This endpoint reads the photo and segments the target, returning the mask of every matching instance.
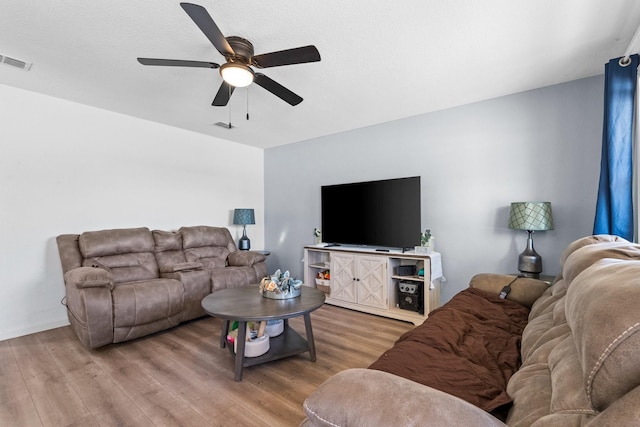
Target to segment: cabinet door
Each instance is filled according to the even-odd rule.
[[[355,259],[354,255],[350,254],[343,254],[333,253],[331,259],[331,298],[344,301],[353,302],[357,302],[356,272]]]
[[[356,270],[357,271],[358,303],[363,305],[386,309],[388,308],[387,293],[387,277],[386,273],[387,260],[383,257],[378,257],[358,256]]]

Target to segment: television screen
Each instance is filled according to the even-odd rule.
[[[399,248],[408,248],[420,245],[421,216],[420,177],[403,178],[323,186],[321,190],[322,237],[324,242],[334,244],[343,244]]]

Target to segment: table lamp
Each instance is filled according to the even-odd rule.
[[[527,248],[518,256],[518,269],[522,275],[526,277],[539,278],[539,275],[542,271],[542,257],[534,250],[532,234],[536,231],[554,230],[551,206],[551,202],[511,202],[508,229],[526,230],[528,233]]]
[[[240,238],[238,248],[240,250],[250,250],[250,240],[246,234],[246,224],[255,224],[254,209],[239,208],[241,209],[235,209],[234,212],[233,225],[243,225],[243,236]]]

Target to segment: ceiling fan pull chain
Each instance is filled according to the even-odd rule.
[[[232,128],[231,117],[231,106],[229,102],[228,105],[229,121],[228,119],[229,127],[230,130]],[[232,91],[231,87],[232,86],[228,85],[229,97],[230,98]]]
[[[249,87],[247,87],[246,92],[246,119],[248,122],[249,118]]]

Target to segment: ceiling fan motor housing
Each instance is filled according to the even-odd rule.
[[[232,61],[239,60],[247,65],[251,65],[251,59],[254,55],[254,48],[251,42],[243,38],[235,36],[225,37],[235,54],[234,56],[226,59]]]

